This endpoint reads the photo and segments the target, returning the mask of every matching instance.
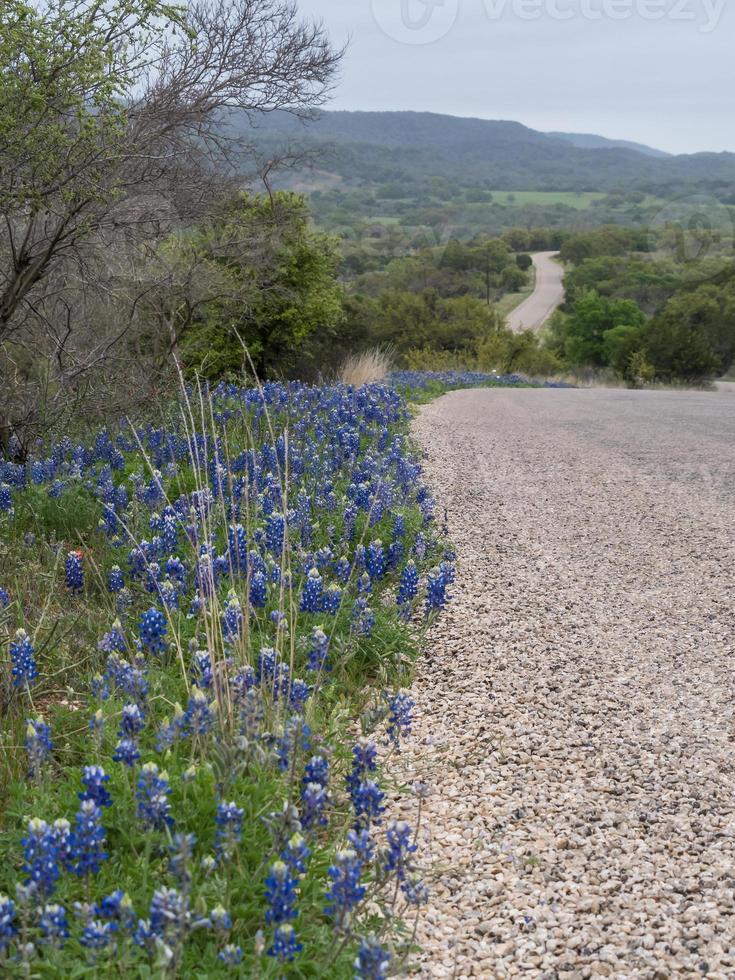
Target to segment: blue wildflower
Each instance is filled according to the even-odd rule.
[[[261,571],[254,571],[251,576],[249,594],[250,604],[255,608],[265,608],[267,601],[267,579],[265,573]]]
[[[89,873],[95,874],[99,872],[101,863],[109,857],[104,848],[106,836],[101,823],[101,809],[91,800],[83,800],[75,819],[75,826],[71,838],[70,869],[80,877]]]
[[[214,717],[211,710],[207,696],[200,688],[194,688],[191,693],[182,720],[182,726],[185,733],[192,736],[205,736],[210,730],[214,722]]]
[[[53,743],[51,737],[51,729],[44,721],[42,716],[27,720],[25,747],[29,761],[29,776],[38,776],[44,764],[50,756],[53,749]]]
[[[195,834],[185,834],[175,833],[169,848],[170,857],[169,862],[169,869],[180,887],[186,891],[190,888],[192,880],[192,864],[196,838]]]
[[[389,700],[389,714],[387,732],[388,740],[398,747],[402,738],[408,737],[411,733],[413,720],[413,710],[416,702],[405,692],[398,692]]]
[[[317,627],[312,631],[311,642],[307,664],[307,670],[314,671],[328,671],[331,669],[327,661],[329,645],[329,639],[325,632],[321,628]]]
[[[43,942],[56,948],[61,948],[70,934],[65,908],[57,904],[48,904],[43,907],[39,919],[39,924]]]
[[[273,942],[267,951],[267,955],[277,958],[281,962],[291,962],[295,957],[303,948],[302,944],[297,942],[294,928],[289,924],[284,924],[276,929]]]
[[[111,569],[108,575],[108,590],[114,594],[118,594],[124,589],[125,585],[124,575],[119,566],[114,565]]]
[[[228,594],[228,600],[222,618],[222,630],[225,641],[229,643],[234,643],[239,639],[242,634],[243,620],[243,614],[241,605],[236,593],[233,591]]]
[[[127,704],[123,706],[119,731],[117,735],[121,738],[129,737],[133,738],[139,734],[145,727],[145,718],[140,708],[137,704]]]
[[[106,922],[96,919],[89,919],[86,924],[83,930],[79,940],[82,946],[95,952],[97,952],[107,949],[112,943],[115,937],[116,931],[116,924],[112,922]]]
[[[367,776],[377,771],[377,747],[375,743],[362,736],[352,750],[353,760],[350,774],[346,778],[346,784],[350,794],[365,780]]]
[[[383,948],[377,938],[372,935],[362,940],[354,964],[355,969],[354,980],[382,980],[387,977],[391,961],[391,954]]]
[[[321,608],[321,602],[323,591],[323,580],[317,568],[313,567],[309,572],[301,595],[300,604],[300,608],[302,612],[311,613],[319,612]]]
[[[297,880],[285,862],[277,861],[271,866],[269,874],[265,880],[266,892],[266,900],[269,907],[266,912],[265,917],[267,923],[284,923],[297,917],[298,913],[295,907]]]
[[[356,785],[351,794],[351,799],[356,819],[355,824],[356,829],[368,828],[373,824],[379,824],[385,811],[384,798],[386,797],[375,780],[366,780]]]
[[[293,874],[306,874],[306,865],[311,852],[302,834],[296,833],[289,840],[281,855],[282,860],[291,870]]]
[[[7,895],[0,893],[0,954],[4,953],[14,939],[17,933],[17,927],[15,921],[15,904]]]
[[[141,755],[137,742],[133,738],[126,737],[119,739],[112,756],[113,761],[120,762],[130,767],[134,766],[136,762],[140,759]]]
[[[337,853],[335,863],[329,867],[328,874],[332,884],[326,895],[327,903],[324,911],[341,924],[346,916],[362,901],[366,892],[365,886],[361,882],[362,865],[355,851],[348,849]]]
[[[141,615],[138,626],[141,641],[144,647],[153,654],[162,654],[165,649],[165,636],[167,632],[167,624],[165,616],[156,608],[151,608]]]
[[[0,610],[6,609],[10,603],[10,598],[9,594],[6,589],[0,587]]]
[[[227,966],[237,966],[242,962],[243,954],[241,947],[233,944],[226,944],[218,954],[218,958]]]
[[[112,805],[112,800],[106,788],[105,784],[109,781],[110,777],[105,772],[103,768],[98,765],[84,766],[82,781],[84,787],[84,791],[78,794],[81,801],[87,800],[91,800],[99,807],[108,807]]]
[[[397,605],[402,608],[408,607],[418,594],[419,574],[415,562],[409,560],[402,571],[397,596]]]
[[[26,884],[35,888],[42,896],[52,895],[61,872],[59,864],[59,850],[53,830],[46,822],[38,818],[29,818],[27,822],[26,835],[20,840],[24,850],[23,872],[27,875]]]
[[[306,829],[316,826],[323,826],[327,824],[327,818],[325,812],[330,800],[327,790],[320,783],[310,782],[303,787],[301,795],[301,825]]]
[[[382,577],[385,573],[386,569],[386,559],[385,550],[381,540],[377,539],[370,543],[365,552],[365,560],[366,570],[369,576],[372,580]]]
[[[220,903],[210,911],[209,919],[212,929],[218,932],[226,933],[230,931],[232,927],[232,921],[231,917],[225,908]]]
[[[157,829],[164,829],[173,825],[173,819],[170,813],[170,803],[168,798],[171,792],[171,787],[166,772],[159,772],[159,767],[154,763],[150,762],[143,765],[139,772],[137,782],[136,797],[138,801],[137,810],[137,815],[144,828]]]
[[[302,781],[304,785],[311,783],[315,783],[325,788],[328,784],[330,776],[330,768],[329,761],[324,756],[314,755],[308,762],[305,767],[305,773]]]
[[[384,869],[386,873],[395,873],[400,882],[406,878],[406,870],[410,870],[410,855],[417,851],[417,846],[412,840],[412,828],[405,820],[392,823],[387,832],[388,847],[384,862]]]
[[[237,845],[241,840],[244,811],[233,802],[222,802],[218,805],[215,817],[215,822],[217,829],[215,840],[215,851],[220,859],[229,859],[235,852]]]
[[[12,666],[13,687],[18,688],[26,686],[30,687],[34,685],[38,677],[38,672],[35,659],[35,652],[30,639],[25,630],[20,629],[16,632],[14,640],[10,645],[10,654]]]
[[[83,554],[79,551],[70,551],[67,556],[65,563],[65,578],[67,588],[74,594],[81,594],[84,584],[83,561]]]

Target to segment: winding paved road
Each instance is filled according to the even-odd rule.
[[[526,330],[539,330],[549,318],[554,311],[564,301],[563,267],[553,259],[559,252],[550,251],[535,253],[532,257],[536,272],[536,283],[534,291],[527,299],[508,315],[507,322],[509,328],[516,333]]]
[[[459,558],[454,600],[433,628],[413,691],[418,707],[413,739],[398,759],[397,783],[424,785],[419,855],[429,871],[431,895],[419,929],[422,977],[450,980],[584,980],[603,976],[623,980],[732,980],[735,976],[735,694],[735,386],[724,385],[717,393],[607,390],[469,390],[454,392],[421,409],[414,433],[426,451],[426,475],[447,517]],[[417,800],[404,802],[406,819],[417,821]]]

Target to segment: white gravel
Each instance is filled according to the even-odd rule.
[[[432,896],[419,930],[419,973],[428,977],[638,978],[735,977],[735,746],[733,664],[735,645],[735,401],[731,394],[604,391],[475,390],[452,393],[422,410],[414,432],[428,454],[425,471],[441,505],[448,507],[450,533],[461,557],[454,603],[432,632],[413,692],[419,705],[415,737],[394,767],[398,780],[428,783],[420,853],[429,871]],[[403,816],[415,816],[416,801],[407,802]]]

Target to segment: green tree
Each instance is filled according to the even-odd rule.
[[[264,374],[287,373],[299,359],[307,355],[316,334],[333,335],[342,320],[341,288],[335,276],[339,261],[336,240],[312,228],[305,199],[295,194],[280,191],[271,197],[242,195],[223,218],[176,240],[174,246],[182,255],[195,259],[201,271],[193,285],[200,289],[202,276],[221,285],[193,310],[187,297],[178,296],[174,305],[178,348],[185,367],[212,378],[247,365],[244,344],[258,371]]]
[[[644,339],[648,358],[656,371],[656,375],[664,380],[702,381],[724,375],[735,360],[735,287],[731,282],[728,286],[704,285],[693,292],[678,295],[671,299],[662,312],[651,320],[645,332]]]
[[[607,352],[605,346],[605,333],[621,326],[641,329],[645,321],[645,316],[633,301],[625,300],[611,300],[601,296],[593,290],[581,295],[574,304],[568,317],[562,321],[564,333],[561,345],[565,359],[571,366],[586,366],[601,367],[608,365]]]

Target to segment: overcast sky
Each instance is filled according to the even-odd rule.
[[[373,110],[415,109],[492,119],[513,119],[537,129],[592,133],[644,142],[672,152],[735,150],[735,0],[654,0],[298,0],[302,13],[323,19],[336,43],[350,39],[342,79],[331,108]]]

